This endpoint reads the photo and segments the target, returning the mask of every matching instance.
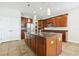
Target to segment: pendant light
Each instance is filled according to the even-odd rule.
[[[47,10],[47,15],[51,15],[51,11],[49,7]]]

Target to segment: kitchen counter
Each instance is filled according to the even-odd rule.
[[[42,32],[39,34],[30,34],[26,36],[30,36],[27,38],[32,38],[36,36],[40,37],[45,39],[53,36],[57,36],[61,34],[60,33],[48,32]]]
[[[56,35],[57,36],[58,36],[62,33],[58,33],[50,32],[41,32],[41,34],[37,35],[45,38],[48,38]]]
[[[46,30],[60,30],[65,31],[66,30],[67,32],[68,28],[66,27],[47,27],[43,29]]]

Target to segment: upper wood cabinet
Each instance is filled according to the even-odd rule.
[[[65,14],[63,15],[62,15],[50,18],[47,20],[47,24],[52,23],[54,25],[52,26],[59,27],[66,27],[67,25],[67,15],[69,14]]]
[[[28,18],[24,17],[21,17],[21,39],[25,39],[25,33],[23,33],[27,31],[26,28],[27,28]],[[29,19],[30,21],[28,22],[32,23],[32,19]]]
[[[21,28],[25,28],[27,25],[27,23],[32,23],[32,19],[24,17],[21,17]],[[28,20],[29,20],[29,21],[28,22]]]
[[[47,20],[45,19],[43,20],[38,20],[38,28],[40,29],[44,29],[42,28],[46,27],[47,23]]]
[[[47,25],[48,24],[52,23],[53,26],[56,26],[56,21],[55,23],[56,18],[54,16],[53,18],[49,18],[47,21]]]
[[[21,24],[27,24],[28,22],[29,19],[29,23],[32,23],[32,19],[24,17],[21,17]]]
[[[28,20],[28,18],[22,17],[21,18],[21,24],[26,25],[26,24]]]
[[[67,25],[67,15],[63,15],[56,17],[56,18],[55,22],[57,27],[66,27]]]

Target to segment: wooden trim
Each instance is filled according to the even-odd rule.
[[[68,13],[64,14],[63,14],[52,17],[43,19],[42,20],[45,20],[57,17],[65,15],[68,15]],[[38,19],[40,20],[42,19]]]
[[[57,17],[67,15],[69,14],[63,14],[61,15],[60,15],[48,18],[48,19]]]

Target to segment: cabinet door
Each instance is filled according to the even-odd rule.
[[[39,39],[40,44],[39,45],[39,54],[40,56],[44,56],[45,54],[45,38],[41,37]]]
[[[52,18],[52,22],[53,26],[56,26],[56,18]]]
[[[31,46],[30,46],[33,51],[35,52],[36,50],[36,45],[35,47],[36,42],[35,41],[36,39],[34,35],[32,35],[30,42],[31,42]]]
[[[47,19],[43,20],[44,27],[48,26],[47,25]]]
[[[42,28],[42,23],[40,19],[38,22],[38,27],[39,29]]]
[[[67,26],[67,15],[63,15],[62,17],[61,15],[62,19],[61,18],[60,23],[61,25],[59,26]]]
[[[39,38],[40,37],[36,36],[36,55],[39,55]]]
[[[56,26],[56,20],[55,22],[56,18],[55,17],[53,18],[51,18],[47,20],[47,24],[50,23],[52,23],[53,26]]]
[[[62,40],[63,42],[67,42],[67,37],[66,33],[68,32],[62,32]]]
[[[62,51],[62,34],[59,34],[57,37],[57,55],[59,55]]]
[[[56,26],[59,27],[66,27],[67,25],[67,15],[61,15],[63,16],[58,16],[57,15],[56,20],[55,23],[56,21]]]
[[[56,56],[57,55],[56,52],[57,52],[56,47],[56,36],[53,36],[49,38],[46,38],[46,55],[49,56]]]
[[[61,23],[61,17],[56,17],[55,24],[56,22],[56,27],[60,27],[61,25],[60,21]]]
[[[25,35],[24,31],[21,31],[21,39],[25,39]]]
[[[44,20],[39,20],[38,23],[38,27],[39,29],[43,29],[47,24],[47,20],[46,19]]]
[[[36,43],[36,54],[40,56],[44,56],[45,54],[45,40],[39,36],[37,36]]]

